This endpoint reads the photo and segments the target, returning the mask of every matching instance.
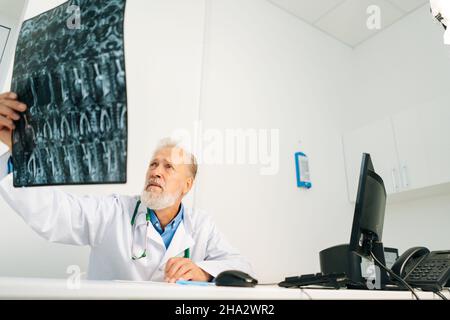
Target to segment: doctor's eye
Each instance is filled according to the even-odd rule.
[[[150,168],[156,168],[157,166],[157,162],[155,161],[150,163]]]
[[[167,169],[173,169],[173,166],[170,164],[166,164],[165,167]]]

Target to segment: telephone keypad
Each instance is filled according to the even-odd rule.
[[[413,282],[418,281],[437,281],[443,274],[448,268],[448,262],[445,260],[432,260],[426,262],[424,261],[417,266],[411,273],[408,277],[408,280]]]

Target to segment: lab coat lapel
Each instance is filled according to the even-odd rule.
[[[165,245],[161,236],[157,231],[154,226],[150,223],[149,226],[147,233],[147,235],[150,239],[152,241],[156,244],[163,248],[163,250],[165,249]]]
[[[156,244],[160,247],[165,249],[165,246],[161,236],[153,226],[150,222],[149,224],[146,236],[155,244]],[[136,228],[146,228],[146,218],[147,208],[141,202],[139,209],[138,214],[136,218]]]
[[[179,225],[171,242],[161,262],[160,267],[163,267],[170,258],[175,257],[184,257],[184,250],[191,247],[195,243],[190,233],[186,230],[185,225],[183,220]]]

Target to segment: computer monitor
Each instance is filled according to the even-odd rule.
[[[356,201],[349,249],[361,256],[369,259],[371,252],[374,252],[374,244],[381,245],[386,202],[386,190],[382,179],[375,171],[370,154],[364,153],[362,158],[357,196]],[[384,256],[379,258],[384,262]],[[382,251],[380,254],[385,255]]]
[[[386,200],[387,195],[382,178],[375,172],[371,157],[369,154],[364,153],[362,157],[358,190],[355,206],[350,242],[348,243],[326,248],[319,253],[321,270],[322,274],[346,274],[348,280],[344,284],[349,288],[353,288],[364,289],[368,288],[385,289],[387,284],[389,284],[389,278],[385,268],[386,263],[385,252],[382,242],[382,238]]]

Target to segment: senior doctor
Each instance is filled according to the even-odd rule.
[[[103,280],[115,279],[130,280],[144,280],[173,282],[180,280],[209,281],[223,271],[233,269],[252,273],[250,265],[219,231],[209,215],[183,206],[182,199],[191,190],[197,171],[197,164],[194,156],[171,140],[163,140],[155,151],[147,171],[144,188],[140,196],[126,196],[114,194],[107,196],[79,196],[65,192],[55,187],[13,188],[12,174],[8,174],[0,179],[0,193],[8,204],[14,209],[33,230],[51,242],[76,245],[89,245],[91,248],[88,271],[88,279]],[[14,128],[13,120],[17,120],[20,112],[26,111],[26,106],[18,101],[16,93],[5,93],[0,95],[0,140],[11,148],[11,132]],[[0,170],[6,171],[9,152],[1,157]]]

